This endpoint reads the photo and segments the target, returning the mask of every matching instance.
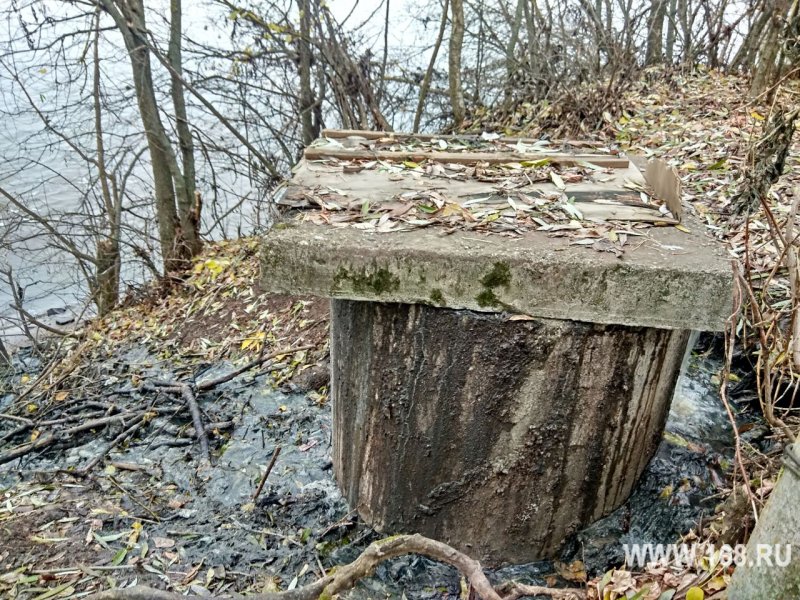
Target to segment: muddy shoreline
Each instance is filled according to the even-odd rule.
[[[11,548],[0,548],[0,562],[7,571],[51,559],[48,569],[62,569],[60,576],[79,566],[109,567],[118,585],[133,582],[176,586],[195,591],[287,589],[314,581],[324,569],[353,560],[371,541],[384,537],[358,521],[342,498],[333,479],[331,457],[331,414],[324,388],[305,390],[286,380],[276,386],[275,373],[247,373],[198,397],[209,432],[214,458],[212,467],[198,469],[199,454],[188,411],[157,415],[133,440],[115,449],[86,477],[72,475],[120,431],[113,426],[0,466],[0,489],[6,500],[6,518],[0,522],[4,539],[16,539]],[[679,382],[665,437],[631,498],[621,508],[565,543],[560,561],[544,561],[499,569],[489,575],[494,582],[512,579],[531,584],[572,584],[623,563],[622,543],[671,543],[714,512],[714,497],[724,486],[732,454],[730,427],[718,398],[716,378],[722,359],[712,351],[695,352]],[[154,378],[175,380],[190,375],[198,382],[230,371],[234,366],[224,361],[176,371],[142,344],[132,344],[96,367],[95,377],[102,379],[104,401],[126,408],[161,402],[136,382]],[[387,561],[371,579],[362,581],[348,597],[460,598],[462,581],[454,569],[418,556]],[[252,495],[276,446],[283,450],[260,496],[253,502]],[[20,354],[12,380],[36,370],[35,360]],[[3,421],[0,437],[14,425]],[[1,412],[11,399],[9,394],[0,401]]]

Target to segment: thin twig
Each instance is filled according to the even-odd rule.
[[[6,413],[0,413],[0,419],[5,419],[20,422],[25,424],[29,426],[33,425],[33,421],[24,417],[13,415]]]
[[[189,408],[195,430],[195,434],[200,444],[201,451],[206,459],[210,461],[211,457],[208,437],[197,402],[195,395],[191,387],[187,384],[181,384],[181,396],[185,401]]]
[[[743,462],[741,442],[735,417],[727,397],[727,388],[731,367],[734,345],[736,338],[736,326],[743,302],[739,270],[736,270],[737,276],[734,281],[734,305],[732,313],[727,319],[724,332],[725,344],[725,361],[721,375],[720,390],[720,397],[724,406],[731,425],[735,443],[735,461],[743,479],[743,484],[749,499],[755,519],[759,517],[754,494],[750,487],[748,474]]]
[[[132,435],[143,425],[145,424],[145,415],[135,418],[133,424],[122,432],[110,442],[103,447],[99,453],[80,469],[80,473],[85,474],[95,467],[109,452],[119,444]]]
[[[129,419],[136,419],[143,418],[149,413],[161,414],[173,409],[159,408],[148,408],[147,410],[134,412],[132,411],[86,421],[78,425],[42,435],[34,441],[24,444],[0,454],[0,464],[4,464],[31,452],[45,448],[59,441],[66,440],[86,431],[103,427],[115,422],[120,422],[123,426],[128,427],[130,423]]]
[[[281,446],[276,446],[269,463],[252,497],[252,501],[255,502],[263,489],[269,475],[274,466],[278,456],[281,450]]]
[[[262,356],[243,366],[229,373],[214,379],[198,383],[196,387],[198,391],[206,391],[231,380],[243,373],[251,369],[255,368],[272,359],[285,355],[292,354],[314,348],[314,345],[307,345],[274,352],[268,355]]]

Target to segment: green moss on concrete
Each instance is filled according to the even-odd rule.
[[[491,270],[479,279],[484,288],[475,298],[479,306],[483,308],[501,306],[502,303],[494,291],[494,288],[501,287],[509,288],[512,277],[509,265],[504,262],[495,262]]]
[[[295,227],[296,225],[292,223],[288,222],[278,222],[273,225],[273,229],[277,231],[286,230]]]
[[[437,304],[442,305],[445,303],[445,299],[443,293],[441,289],[436,288],[431,290],[430,297],[433,302]]]
[[[508,288],[512,278],[510,268],[508,264],[504,262],[495,262],[491,271],[485,275],[480,280],[481,284],[486,288],[491,289],[502,286]]]
[[[338,289],[344,282],[350,282],[354,291],[359,293],[363,293],[369,291],[379,295],[396,291],[400,285],[400,279],[385,268],[381,268],[373,272],[362,271],[361,273],[350,272],[346,267],[340,267],[334,276],[333,287]]]
[[[499,299],[491,289],[486,289],[478,294],[475,299],[479,306],[483,308],[491,307],[495,307],[501,305],[501,303]]]

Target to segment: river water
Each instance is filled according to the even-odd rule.
[[[22,10],[23,20],[8,13],[0,30],[0,44],[5,49],[0,65],[0,185],[41,216],[46,217],[81,250],[92,256],[94,240],[91,232],[100,229],[99,193],[95,171],[76,148],[92,159],[96,154],[91,96],[91,68],[87,73],[81,60],[90,35],[69,35],[91,26],[91,15],[36,30],[34,24],[45,16],[56,21],[76,14],[76,10],[61,2],[40,2],[38,20],[30,10]],[[151,275],[130,253],[134,244],[150,252],[158,264],[156,235],[151,209],[151,178],[146,158],[135,163],[130,158],[145,146],[131,83],[130,67],[115,31],[103,34],[99,52],[104,96],[103,112],[107,165],[120,164],[120,174],[131,165],[123,241],[127,248],[123,265],[123,288],[140,283]],[[79,305],[86,296],[86,280],[74,259],[39,225],[19,222],[20,211],[7,205],[2,212],[3,246],[0,262],[10,266],[25,297],[25,307],[35,314],[66,305]],[[253,232],[253,224],[248,222],[258,198],[255,180],[249,181],[220,169],[216,202],[209,202],[204,221],[207,237],[216,238]],[[187,31],[198,32],[222,42],[227,32],[222,28],[209,35],[209,26],[218,21],[218,11],[187,11],[185,19]],[[228,144],[230,136],[191,104],[193,125]],[[0,276],[0,316],[9,315],[9,287]],[[200,156],[200,189],[206,194],[209,178],[208,164]],[[210,230],[217,216],[235,205],[244,197],[243,210],[236,210]],[[158,13],[170,4],[160,0],[151,18],[158,32]],[[68,36],[53,49],[46,48],[62,36]],[[164,73],[159,73],[159,88],[164,90]],[[7,0],[1,3],[6,11],[11,5]]]
[[[94,239],[89,230],[99,229],[99,189],[93,169],[53,131],[49,131],[42,117],[92,157],[95,153],[93,113],[90,98],[92,79],[81,61],[87,49],[88,34],[66,37],[64,42],[49,46],[63,35],[90,28],[90,17],[59,22],[77,11],[67,3],[51,0],[34,3],[37,13],[25,7],[22,20],[10,12],[15,0],[0,0],[0,155],[0,185],[40,215],[46,216],[87,254],[93,255]],[[38,315],[67,306],[80,306],[86,297],[86,280],[75,260],[38,225],[20,224],[20,212],[0,198],[0,268],[10,266],[24,298],[25,309]],[[245,164],[232,165],[222,153],[204,153],[197,147],[198,187],[204,198],[204,237],[214,239],[252,234],[264,226],[266,188]],[[107,162],[125,167],[145,144],[130,81],[130,67],[120,39],[114,30],[103,32],[100,49],[103,92],[106,96],[103,113]],[[152,182],[145,156],[130,171],[124,236],[123,291],[150,278],[153,274],[131,252],[134,246],[147,250],[158,264],[158,245],[151,205]],[[183,27],[187,37],[184,60],[187,71],[226,75],[231,63],[207,58],[193,53],[202,44],[226,51],[232,48],[229,10],[209,0],[184,3]],[[329,5],[336,18],[360,29],[363,41],[376,52],[383,44],[383,5],[352,0],[335,0]],[[428,55],[420,44],[433,34],[433,27],[416,28],[406,0],[390,2],[391,25],[388,42],[393,50],[407,53],[424,65]],[[242,153],[241,144],[187,92],[190,118],[200,140]],[[147,0],[148,24],[158,39],[165,39],[168,0]],[[10,286],[0,273],[0,320],[12,316]],[[165,106],[169,106],[165,73],[153,60],[160,96]],[[255,132],[264,152],[278,151],[275,141]],[[38,31],[33,24],[46,16],[56,23]],[[293,11],[294,3],[287,0],[287,8]],[[278,132],[288,127],[278,123]]]

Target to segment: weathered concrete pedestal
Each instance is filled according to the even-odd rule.
[[[342,493],[366,522],[387,533],[418,532],[447,542],[490,565],[553,556],[569,534],[610,512],[627,498],[658,444],[691,330],[721,330],[732,309],[732,270],[723,250],[702,234],[703,225],[687,217],[676,229],[655,202],[642,202],[643,192],[629,190],[631,180],[665,200],[673,217],[681,216],[679,181],[666,165],[655,163],[646,181],[625,157],[553,154],[544,161],[576,166],[559,186],[524,163],[491,169],[515,160],[542,162],[542,156],[519,145],[494,147],[493,155],[469,153],[459,139],[451,139],[445,153],[405,136],[374,142],[365,133],[348,146],[324,140],[310,148],[277,202],[298,212],[268,234],[263,241],[262,284],[266,291],[332,297],[331,341],[334,469]],[[569,219],[553,213],[572,206]]]
[[[506,316],[412,305],[333,300],[331,329],[332,391],[334,406],[334,469],[345,497],[367,522],[384,531],[414,531],[444,541],[489,563],[522,562],[553,554],[566,536],[617,508],[628,496],[659,442],[688,338],[688,331],[592,324],[555,320],[508,321]]]
[[[730,309],[730,268],[712,245],[678,259],[646,247],[632,261],[558,245],[541,237],[519,238],[510,243],[460,234],[444,237],[430,230],[371,237],[355,230],[303,226],[286,228],[268,236],[264,243],[263,282],[271,291],[332,296],[331,332],[334,469],[340,489],[366,522],[387,533],[418,532],[447,542],[490,564],[527,561],[554,555],[566,536],[617,508],[628,496],[659,442],[691,330],[720,330]]]

